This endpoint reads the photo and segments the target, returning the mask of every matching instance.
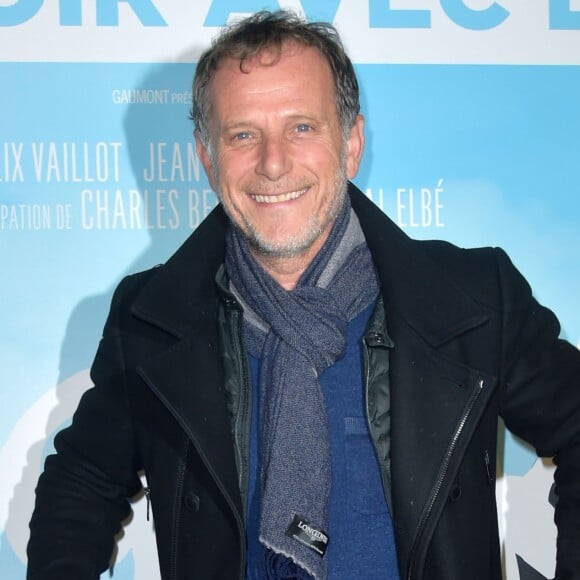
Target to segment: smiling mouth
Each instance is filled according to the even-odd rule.
[[[258,203],[262,203],[271,204],[284,202],[296,199],[303,195],[307,191],[308,187],[300,190],[277,195],[257,195],[251,194],[252,199]]]

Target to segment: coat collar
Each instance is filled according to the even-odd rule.
[[[224,262],[225,250],[225,239],[229,220],[219,204],[167,262],[159,267],[156,273],[144,288],[133,304],[132,311],[134,315],[161,328],[178,338],[183,338],[199,325],[206,324],[208,319],[215,319],[217,312],[217,302],[214,279],[220,265]]]
[[[411,239],[353,185],[348,184],[352,205],[359,219],[379,275],[387,311],[395,307],[409,324],[433,346],[442,345],[460,334],[485,322],[486,318],[474,305],[474,301],[452,281],[421,247],[421,243]],[[215,319],[217,306],[214,276],[224,260],[226,233],[229,220],[219,205],[186,241],[145,287],[133,306],[133,314],[180,338],[187,334],[207,317]]]
[[[379,275],[387,313],[393,310],[398,311],[409,325],[434,347],[440,346],[468,330],[484,323],[487,319],[474,304],[474,300],[458,287],[454,281],[446,275],[440,264],[436,264],[426,252],[420,242],[411,239],[365,196],[351,184],[350,189],[352,204],[360,222]]]

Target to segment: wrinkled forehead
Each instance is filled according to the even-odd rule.
[[[233,98],[232,92],[240,88],[252,92],[257,89],[256,84],[263,90],[277,86],[295,87],[298,91],[316,92],[319,87],[328,95],[336,88],[331,67],[326,58],[320,52],[318,48],[294,42],[281,45],[269,45],[256,52],[239,57],[226,56],[221,59],[209,83],[210,100],[214,101],[218,94],[229,93],[229,98]],[[330,97],[334,100],[334,94]]]

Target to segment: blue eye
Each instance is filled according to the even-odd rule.
[[[250,138],[250,133],[248,132],[241,132],[234,135],[234,140],[246,140]]]
[[[310,125],[303,123],[298,125],[297,124],[296,131],[302,133],[310,131],[312,127]]]

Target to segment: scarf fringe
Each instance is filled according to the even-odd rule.
[[[282,554],[279,554],[268,548],[263,548],[263,557],[261,560],[261,575],[266,580],[313,580],[313,576],[296,563],[289,557]]]

